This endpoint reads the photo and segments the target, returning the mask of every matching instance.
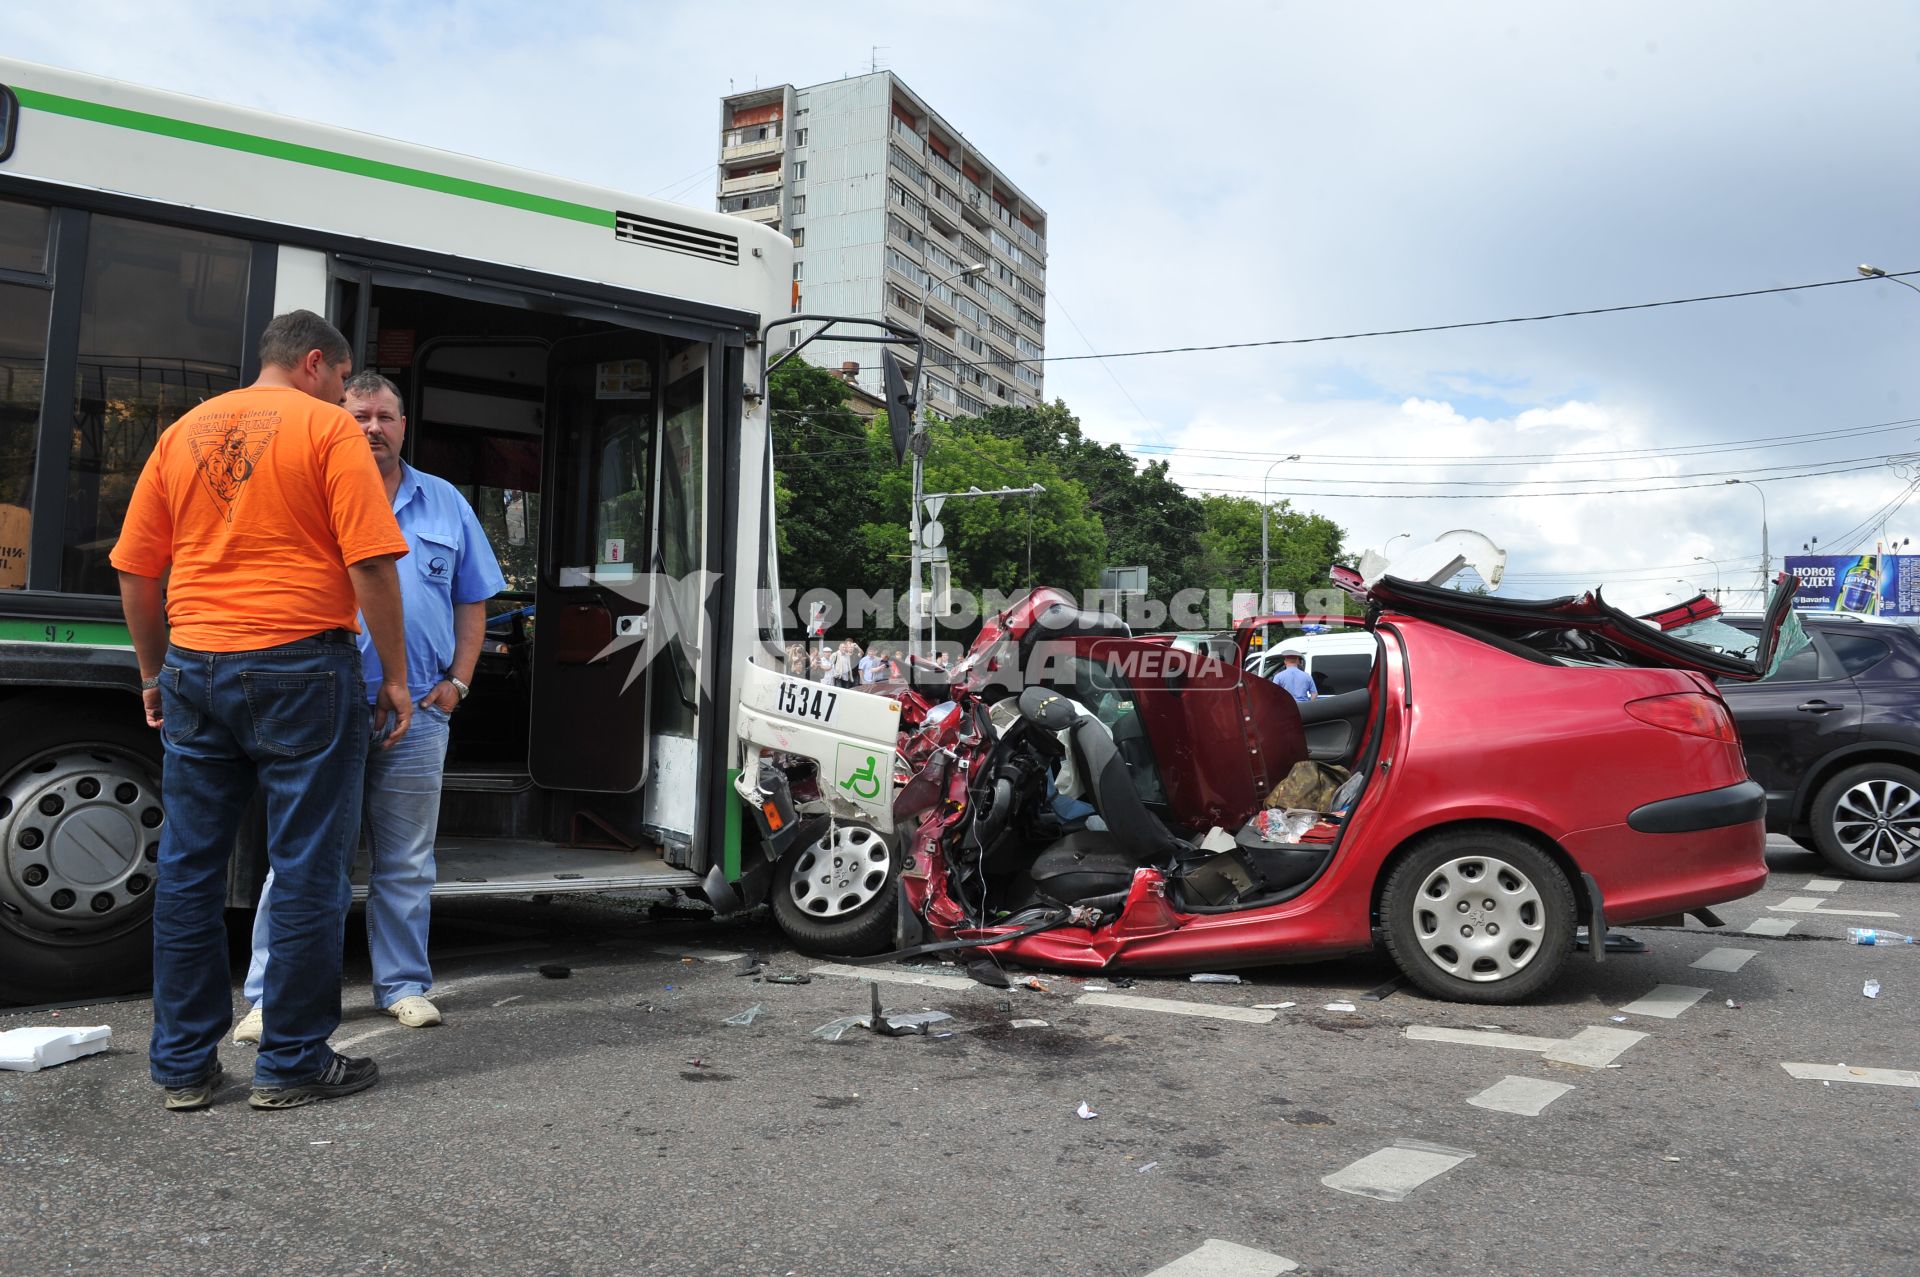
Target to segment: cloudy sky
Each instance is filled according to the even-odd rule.
[[[1556,312],[1851,278],[1857,263],[1920,270],[1920,8],[1902,3],[1794,4],[1005,4],[508,3],[426,0],[395,3],[65,0],[0,7],[0,49],[9,55],[242,103],[710,207],[719,95],[757,85],[810,84],[866,70],[876,56],[982,148],[1049,212],[1048,355],[1305,337]],[[1482,529],[1512,551],[1508,594],[1544,594],[1604,582],[1622,602],[1752,581],[1760,557],[1760,495],[1728,477],[1763,481],[1775,561],[1811,538],[1845,550],[1909,487],[1886,456],[1920,449],[1920,295],[1892,282],[1864,281],[1804,292],[1532,324],[1239,351],[1052,363],[1046,381],[1096,435],[1166,458],[1192,487],[1257,494],[1272,461],[1271,488],[1342,523],[1354,549],[1464,526]],[[1887,517],[1890,537],[1920,536],[1919,498]]]

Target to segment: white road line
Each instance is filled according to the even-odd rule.
[[[1813,878],[1805,885],[1804,890],[1830,893],[1839,890],[1843,884],[1840,880],[1824,878]]]
[[[1670,1019],[1674,1019],[1691,1007],[1709,992],[1709,988],[1671,984],[1660,984],[1642,998],[1619,1008],[1622,1013]]]
[[[951,990],[964,990],[979,987],[975,981],[964,977],[897,971],[881,967],[865,968],[834,964],[826,964],[812,969],[813,975],[834,976],[863,980],[913,985]]]
[[[1782,1067],[1796,1079],[1849,1082],[1864,1084],[1920,1088],[1920,1071],[1855,1067],[1809,1063],[1783,1063]]]
[[[691,947],[651,946],[651,952],[681,958],[691,958],[702,961],[721,963],[738,962],[745,958],[746,954],[738,952],[725,952]]]
[[[1111,993],[1087,993],[1075,1000],[1081,1004],[1219,1019],[1247,1023],[1271,1023],[1276,1017],[1276,1012],[1243,1007]]]
[[[1494,1111],[1527,1116],[1537,1116],[1550,1103],[1574,1089],[1571,1085],[1540,1079],[1508,1075],[1499,1082],[1467,1100],[1468,1104]]]
[[[1745,929],[1745,934],[1780,938],[1792,931],[1798,925],[1796,920],[1762,916]]]
[[[1399,1201],[1428,1181],[1454,1168],[1476,1155],[1470,1152],[1412,1140],[1403,1140],[1367,1156],[1321,1179],[1322,1184],[1336,1190],[1386,1201]]]
[[[1565,1044],[1565,1039],[1526,1036],[1496,1031],[1466,1030],[1416,1025],[1410,1025],[1405,1028],[1405,1037],[1410,1040],[1443,1042],[1541,1053],[1552,1050]]]
[[[1218,1239],[1208,1239],[1200,1248],[1150,1273],[1146,1277],[1273,1277],[1297,1270],[1299,1266],[1294,1261],[1272,1254]]]
[[[1595,1069],[1604,1068],[1633,1045],[1647,1037],[1646,1033],[1630,1030],[1591,1026],[1583,1029],[1573,1037],[1544,1055],[1548,1061]]]
[[[395,1025],[390,1025],[374,1029],[334,1043],[330,1044],[336,1052],[342,1052],[346,1049],[385,1033],[396,1031],[401,1026]]]
[[[1690,965],[1694,968],[1711,971],[1731,973],[1739,971],[1759,951],[1747,949],[1726,947],[1716,947]]]
[[[1824,916],[1885,918],[1896,919],[1900,916],[1896,913],[1876,911],[1826,909],[1819,907],[1823,901],[1823,897],[1800,896],[1790,898],[1780,904],[1766,906],[1771,912],[1812,913]]]

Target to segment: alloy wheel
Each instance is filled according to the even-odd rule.
[[[1508,979],[1528,966],[1541,951],[1547,925],[1547,910],[1538,887],[1519,869],[1499,857],[1482,855],[1451,858],[1427,874],[1415,895],[1412,909],[1415,937],[1429,960],[1439,969],[1459,979],[1483,983]]]
[[[1833,835],[1841,850],[1850,858],[1883,869],[1912,863],[1920,854],[1920,791],[1899,780],[1876,778],[1862,780],[1844,792],[1835,805],[1832,818]]]

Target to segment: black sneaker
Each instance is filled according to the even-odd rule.
[[[378,1065],[370,1059],[345,1057],[336,1053],[327,1068],[317,1077],[305,1083],[281,1087],[254,1087],[249,1100],[250,1105],[257,1109],[283,1109],[303,1106],[314,1102],[342,1097],[370,1088],[379,1080]]]
[[[207,1108],[213,1103],[214,1096],[226,1080],[224,1069],[216,1062],[208,1074],[199,1081],[184,1086],[164,1088],[163,1105],[167,1111],[189,1111]]]

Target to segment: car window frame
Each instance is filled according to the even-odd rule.
[[[1817,657],[1817,671],[1814,677],[1798,679],[1762,678],[1749,685],[1756,687],[1791,686],[1852,682],[1850,677],[1846,672],[1844,666],[1827,645],[1824,632],[1814,627],[1806,627],[1807,638]],[[1748,624],[1729,621],[1731,626],[1751,636],[1757,636],[1757,629],[1749,629]]]

